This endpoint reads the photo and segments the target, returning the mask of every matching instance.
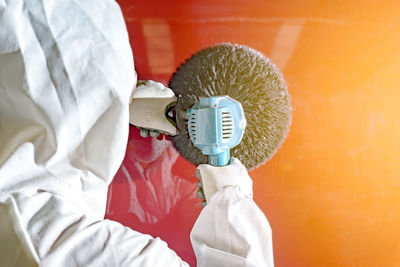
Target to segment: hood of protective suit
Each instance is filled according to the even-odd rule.
[[[42,190],[61,195],[78,203],[84,209],[87,202],[91,207],[88,212],[99,218],[103,217],[107,187],[121,163],[126,145],[128,130],[128,106],[129,98],[136,81],[132,54],[122,16],[114,16],[120,13],[118,6],[107,1],[8,1],[0,3],[0,44],[0,111],[0,188],[3,193],[28,190]],[[102,206],[93,210],[93,199]],[[84,192],[82,200],[82,194],[76,195],[76,191]],[[59,118],[63,118],[63,122],[59,123]],[[102,12],[105,8],[109,12]]]

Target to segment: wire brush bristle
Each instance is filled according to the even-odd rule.
[[[287,135],[291,121],[291,111],[290,98],[287,87],[282,75],[275,65],[263,54],[251,48],[242,45],[222,44],[199,51],[184,63],[172,77],[169,86],[178,97],[176,109],[177,119],[177,126],[180,132],[177,136],[172,137],[174,144],[184,158],[196,165],[208,162],[207,158],[191,143],[187,130],[187,123],[185,114],[188,109],[198,102],[200,97],[206,97],[228,95],[242,104],[247,122],[247,126],[241,143],[231,150],[231,156],[238,158],[248,169],[254,168],[270,159],[280,146]]]

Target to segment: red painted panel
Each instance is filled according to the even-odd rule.
[[[177,67],[199,49],[222,42],[230,42],[244,44],[259,50],[272,59],[286,76],[294,110],[291,131],[285,143],[271,161],[250,173],[254,181],[255,200],[268,217],[273,231],[275,266],[398,266],[400,260],[400,158],[397,154],[400,147],[400,78],[400,1],[368,1],[361,3],[357,1],[233,1],[229,0],[185,1],[121,1],[120,2],[127,24],[139,79],[152,79],[166,84]],[[195,195],[194,168],[179,155],[168,141],[139,137],[136,128],[131,128],[126,158],[110,188],[107,216],[139,231],[163,238],[182,257],[193,265],[195,261],[189,240],[189,232],[201,209]]]

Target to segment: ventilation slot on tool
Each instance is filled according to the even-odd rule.
[[[222,127],[222,138],[226,140],[231,138],[233,134],[233,121],[231,113],[227,111],[222,111],[221,115]]]
[[[188,129],[190,137],[195,141],[196,139],[196,117],[195,113],[191,113],[189,116],[188,125]]]

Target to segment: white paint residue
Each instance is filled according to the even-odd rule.
[[[129,192],[130,199],[128,211],[133,213],[137,215],[139,218],[143,218],[145,214],[145,213],[142,207],[138,201],[138,199],[136,193],[136,186],[132,178],[124,165],[122,165],[121,169],[125,176],[128,183],[130,194]]]

